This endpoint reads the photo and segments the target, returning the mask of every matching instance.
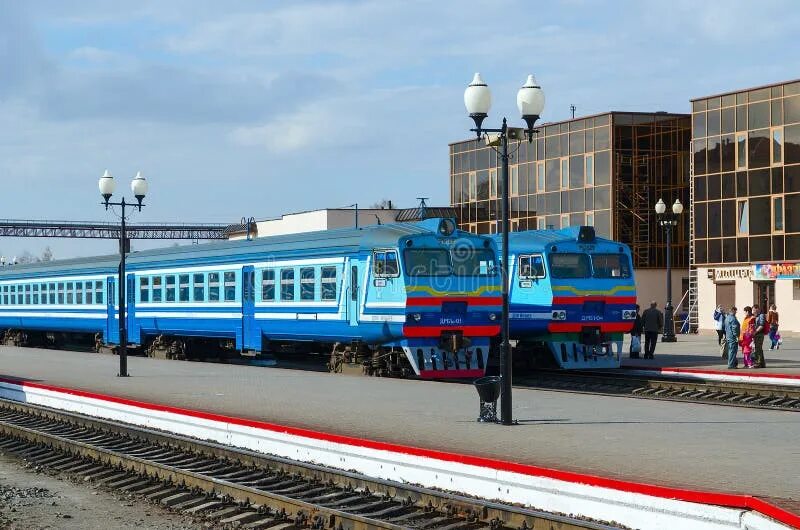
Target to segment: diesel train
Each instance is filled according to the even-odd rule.
[[[514,359],[527,365],[570,369],[616,368],[620,366],[623,335],[631,330],[636,316],[636,291],[629,247],[621,243],[597,237],[592,226],[584,226],[553,230],[535,230],[510,233],[509,238],[510,278],[509,291],[510,315],[509,324],[511,343],[515,345]],[[502,240],[495,236],[498,246]]]
[[[160,358],[194,358],[222,352],[241,356],[277,350],[330,352],[329,370],[336,372],[347,366],[358,367],[368,374],[398,376],[415,374],[423,378],[477,377],[485,374],[491,339],[500,332],[501,281],[493,239],[460,231],[452,219],[430,219],[416,223],[380,225],[149,250],[129,254],[126,271],[128,341],[133,349]],[[57,345],[63,340],[90,336],[98,349],[115,347],[119,342],[118,257],[110,256],[6,267],[0,270],[0,326],[5,344]]]

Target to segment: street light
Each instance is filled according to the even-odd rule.
[[[108,211],[109,206],[121,206],[120,249],[120,262],[118,280],[118,299],[119,309],[118,313],[119,331],[119,377],[128,377],[127,364],[126,293],[126,255],[129,250],[129,241],[126,235],[126,215],[125,210],[126,206],[132,206],[140,211],[143,205],[143,200],[148,190],[147,180],[142,176],[141,172],[137,172],[131,183],[131,189],[137,202],[133,204],[127,203],[123,197],[120,202],[109,202],[115,190],[114,177],[106,170],[99,180],[98,186],[104,201],[103,204]]]
[[[678,223],[679,217],[683,211],[683,206],[679,199],[674,202],[671,213],[666,211],[666,205],[660,197],[655,206],[658,224],[665,230],[666,236],[666,251],[667,273],[666,283],[667,295],[665,310],[665,328],[662,337],[662,342],[676,342],[676,337],[674,327],[674,309],[672,303],[671,253],[672,230]]]
[[[480,139],[484,133],[498,133],[497,140],[486,137],[489,145],[500,144],[500,152],[502,171],[502,254],[501,258],[502,292],[501,353],[501,422],[505,425],[512,425],[512,354],[509,341],[509,258],[508,237],[510,221],[509,216],[509,160],[508,143],[509,137],[520,140],[524,134],[530,143],[537,132],[534,127],[544,107],[545,99],[544,93],[536,81],[533,75],[529,75],[525,83],[519,90],[517,96],[517,106],[526,125],[525,129],[508,127],[506,117],[502,121],[502,126],[498,129],[483,128],[482,123],[487,116],[491,106],[491,91],[478,72],[464,92],[464,99],[466,110],[475,123],[475,128],[470,129]]]

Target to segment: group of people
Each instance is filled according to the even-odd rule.
[[[657,303],[651,300],[650,307],[640,315],[640,306],[636,304],[636,315],[631,333],[631,344],[629,354],[631,358],[639,358],[642,351],[641,336],[643,332],[645,336],[644,351],[643,357],[646,359],[653,359],[656,346],[658,339],[658,334],[663,333],[664,325],[664,315],[657,307]]]
[[[715,309],[714,316],[721,356],[727,360],[729,370],[738,368],[737,354],[740,347],[742,350],[743,363],[745,368],[766,368],[763,347],[765,336],[769,336],[771,343],[770,350],[779,349],[782,342],[779,332],[779,316],[776,305],[772,303],[766,315],[758,305],[744,307],[745,316],[741,322],[737,318],[737,309],[734,305],[727,311],[720,305]]]

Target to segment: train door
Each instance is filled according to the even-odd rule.
[[[260,344],[256,344],[255,333],[254,305],[255,299],[255,272],[253,266],[249,265],[242,268],[242,334],[243,350],[260,350]]]
[[[117,311],[115,307],[116,293],[116,281],[114,277],[108,276],[106,283],[106,289],[107,321],[105,337],[105,344],[118,344],[119,340],[119,330],[117,318]]]
[[[138,328],[135,327],[135,305],[136,293],[135,278],[134,274],[127,275],[126,298],[126,326],[128,341],[129,343],[138,344],[140,341]]]
[[[350,281],[349,279],[350,285],[347,302],[349,322],[352,327],[358,325],[359,304],[361,287],[359,278],[361,269],[358,262],[354,260],[350,260]]]

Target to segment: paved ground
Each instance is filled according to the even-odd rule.
[[[780,497],[797,497],[800,490],[800,416],[794,413],[518,389],[514,395],[514,413],[522,425],[511,427],[475,423],[479,401],[472,386],[459,384],[372,378],[281,369],[129,358],[131,378],[117,379],[117,357],[98,354],[0,347],[0,376],[22,377],[54,384],[149,401],[343,434],[466,454],[480,455],[573,471],[674,486]]]
[[[727,370],[727,362],[722,359],[718,349],[716,333],[703,333],[697,334],[677,335],[677,343],[657,343],[654,360],[634,359],[628,358],[630,336],[626,336],[624,348],[625,355],[622,360],[622,365],[640,368],[649,368],[672,367],[719,370]],[[800,375],[800,337],[784,337],[784,343],[778,350],[770,351],[768,338],[765,342],[765,357],[768,368],[762,369],[741,371],[754,374],[779,373]],[[743,366],[741,351],[738,352],[739,367]]]

